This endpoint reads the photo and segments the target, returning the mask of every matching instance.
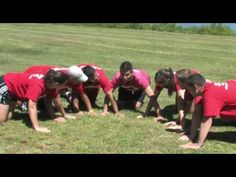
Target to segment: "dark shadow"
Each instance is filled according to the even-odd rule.
[[[213,126],[234,126],[235,128],[236,124],[236,121],[228,121],[224,119],[217,119],[219,118],[213,120]]]
[[[27,127],[32,128],[32,124],[28,113],[25,113],[21,112],[23,113],[18,112],[14,112],[14,116],[13,114],[12,120],[22,121]],[[51,120],[47,114],[42,112],[39,112],[38,115],[38,120],[42,121],[46,121]]]
[[[224,132],[209,132],[207,138],[209,140],[213,140],[222,141],[230,143],[236,143],[236,131],[226,131]]]
[[[64,108],[66,113],[77,113],[76,109],[71,105],[73,104],[67,104],[69,105],[65,108]],[[87,108],[82,102],[80,105],[79,103],[79,108],[81,111],[85,111],[85,112],[89,110]],[[103,107],[98,105],[95,103],[96,104],[92,105],[92,108],[97,109],[103,109]]]
[[[176,117],[173,116],[176,114],[177,114],[176,105],[170,105],[166,106],[164,109],[163,108],[161,112],[163,116],[164,117],[168,119],[170,121],[174,120]]]

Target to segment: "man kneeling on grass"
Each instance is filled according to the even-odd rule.
[[[203,145],[205,140],[212,125],[213,119],[216,117],[220,117],[224,119],[236,119],[236,80],[228,80],[222,83],[214,83],[216,82],[207,83],[204,77],[200,74],[196,74],[191,76],[187,80],[187,85],[186,89],[195,97],[195,108],[192,119],[191,131],[190,135],[184,135],[180,138],[183,140],[193,140],[196,136],[198,132],[198,128],[200,127],[199,137],[197,143],[188,143],[180,146],[183,148],[188,149],[199,149]]]
[[[48,129],[40,126],[38,121],[37,110],[37,101],[40,99],[38,98],[47,96],[47,89],[59,89],[62,87],[64,87],[68,80],[68,76],[62,72],[51,70],[49,70],[45,76],[41,74],[17,73],[8,73],[0,77],[0,123],[5,122],[11,117],[14,111],[16,104],[17,100],[22,101],[28,101],[28,110],[30,119],[33,127],[36,131],[45,133],[49,133],[51,131]]]

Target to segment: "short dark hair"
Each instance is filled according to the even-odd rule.
[[[186,81],[188,82],[186,84],[190,86],[194,85],[198,85],[196,86],[201,87],[205,85],[206,81],[204,77],[200,74],[192,74],[191,77],[190,75]]]
[[[126,72],[130,70],[132,71],[133,69],[132,63],[131,63],[128,61],[124,61],[120,66],[120,72]]]
[[[172,69],[173,68],[163,68],[159,70],[158,70],[155,75],[155,82],[163,84],[165,84],[168,90],[168,94],[170,97],[173,93],[175,88],[174,77],[174,73]]]
[[[62,84],[63,84],[68,80],[68,76],[64,73],[60,71],[56,71],[52,69],[49,69],[49,70],[46,74],[44,78],[44,81],[46,85],[51,84],[55,82],[56,82],[61,85]]]
[[[92,66],[88,65],[89,66],[84,66],[86,67],[82,68],[83,73],[88,77],[88,81],[92,81],[90,80],[93,79],[95,74],[95,70]]]

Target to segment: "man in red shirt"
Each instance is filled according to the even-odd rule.
[[[77,108],[79,107],[80,100],[79,102],[81,92],[82,93],[85,93],[89,98],[89,102],[85,103],[86,107],[91,107],[89,106],[95,107],[96,104],[95,103],[97,97],[100,89],[102,88],[105,94],[111,102],[112,106],[116,116],[123,117],[123,114],[119,112],[119,110],[115,100],[114,99],[112,92],[111,85],[108,78],[107,77],[104,70],[103,70],[96,65],[94,64],[80,64],[76,66],[78,66],[82,69],[84,73],[88,78],[88,80],[82,84],[82,88],[79,92],[73,89],[72,92],[73,97],[72,102],[74,107]],[[106,114],[102,114],[100,115],[104,115]]]
[[[236,88],[236,80],[227,80],[226,82],[218,83],[213,82],[207,83],[204,77],[200,74],[191,75],[187,80],[186,88],[193,97],[195,97],[195,108],[192,119],[191,132],[188,139],[194,139],[197,133],[198,128],[200,127],[199,137],[197,143],[188,143],[180,147],[190,149],[199,149],[203,145],[209,131],[212,125],[212,122],[215,117],[220,117],[224,119],[236,119],[236,96],[235,92]]]
[[[28,68],[23,72],[27,73],[36,74],[41,74],[45,75],[49,69],[53,69],[53,70],[62,72],[68,75],[69,77],[69,79],[67,83],[65,88],[69,88],[68,87],[76,90],[80,90],[82,85],[81,83],[86,81],[88,78],[78,66],[72,66],[68,68],[56,66],[44,65],[36,65]],[[52,88],[49,92],[48,97],[46,98],[44,98],[44,102],[46,105],[45,107],[49,113],[50,117],[54,117],[54,113],[55,114],[52,108],[51,100],[53,101],[57,108],[60,112],[64,118],[75,118],[72,116],[68,116],[70,115],[66,114],[63,106],[60,99],[59,90],[52,90]],[[65,120],[60,117],[57,118],[53,120],[60,122],[64,122]],[[82,99],[86,101],[88,101],[88,98],[85,96],[87,95],[81,95]],[[82,114],[79,109],[76,115],[78,116],[82,115]]]
[[[68,80],[68,76],[61,72],[55,71],[50,69],[45,76],[41,74],[16,73],[8,73],[0,77],[0,122],[4,122],[8,120],[12,116],[14,109],[17,100],[24,101],[28,101],[28,106],[29,114],[33,127],[37,131],[47,133],[51,132],[47,128],[41,127],[38,122],[37,115],[37,107],[36,105],[38,100],[42,97],[47,96],[47,89],[59,89],[64,86]]]

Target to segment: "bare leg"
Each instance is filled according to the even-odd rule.
[[[0,123],[6,122],[8,119],[9,112],[10,106],[11,105],[8,105],[0,104]]]

